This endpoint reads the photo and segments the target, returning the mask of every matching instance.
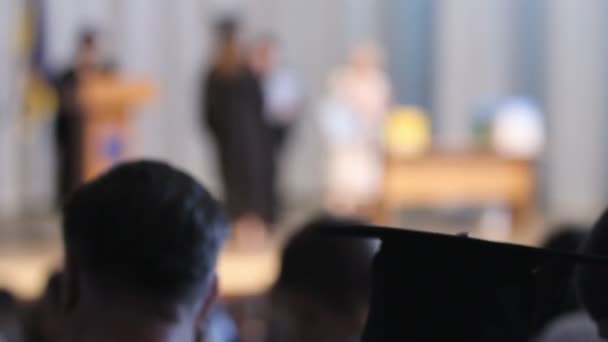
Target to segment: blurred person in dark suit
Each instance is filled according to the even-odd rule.
[[[13,294],[6,290],[0,290],[0,341],[5,342],[20,342],[24,341],[22,338],[22,329],[19,318],[19,310],[17,301]]]
[[[260,82],[249,66],[246,53],[239,39],[238,22],[228,18],[218,25],[216,54],[204,80],[201,97],[203,99],[202,114],[209,129],[216,140],[224,186],[224,197],[226,206],[231,219],[234,223],[237,241],[241,233],[245,234],[244,242],[250,242],[251,238],[263,236],[268,226],[274,220],[274,171],[272,145],[270,131],[264,120],[264,100]]]
[[[66,257],[62,287],[62,306],[66,321],[65,341],[137,341],[144,342],[193,341],[204,333],[207,316],[217,294],[216,261],[223,242],[228,232],[228,222],[220,206],[198,182],[183,172],[163,163],[148,161],[123,163],[90,183],[84,185],[71,196],[64,209],[63,230]]]
[[[284,62],[280,47],[276,38],[269,34],[265,34],[255,41],[251,53],[251,67],[261,80],[264,98],[264,112],[266,121],[272,131],[273,147],[276,155],[280,153],[289,135],[290,130],[296,120],[301,109],[302,101],[301,86],[298,78],[295,73]]]
[[[344,239],[339,237],[323,235],[321,229],[347,223],[327,218],[322,218],[309,223],[291,238],[283,251],[281,259],[282,263],[279,277],[271,293],[271,316],[269,330],[269,341],[316,341],[320,342],[327,341],[337,342],[356,341],[363,330],[367,312],[371,278],[371,262],[375,246],[370,240],[360,239]]]
[[[81,35],[73,65],[63,72],[56,81],[59,103],[55,127],[55,138],[58,160],[58,178],[57,182],[58,204],[63,203],[69,194],[79,185],[82,180],[84,112],[79,99],[79,92],[83,79],[100,69],[101,65],[101,59],[96,34],[92,31],[86,31]]]

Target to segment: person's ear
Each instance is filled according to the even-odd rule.
[[[205,295],[205,297],[196,318],[196,325],[197,333],[202,333],[205,327],[205,324],[212,308],[218,296],[218,279],[216,275],[214,275],[210,285]]]
[[[63,280],[61,286],[61,309],[63,313],[69,313],[73,311],[77,305],[80,298],[80,278],[78,269],[72,259],[66,256],[64,268],[64,273]]]

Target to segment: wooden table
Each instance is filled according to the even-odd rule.
[[[386,220],[397,210],[409,207],[430,207],[449,204],[484,206],[493,203],[508,203],[513,210],[515,221],[519,222],[528,219],[535,205],[535,190],[536,184],[534,163],[529,160],[516,160],[488,154],[439,154],[435,153],[421,158],[413,159],[389,159],[386,166],[383,193],[380,206],[382,220]]]

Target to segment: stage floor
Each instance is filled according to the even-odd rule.
[[[45,285],[48,275],[62,265],[62,244],[59,228],[60,220],[56,214],[44,217],[32,218],[9,222],[0,222],[0,288],[7,288],[23,299],[32,299],[39,295]],[[220,257],[219,268],[221,295],[229,297],[251,296],[262,293],[271,286],[275,279],[280,265],[279,260],[280,249],[284,241],[300,223],[306,220],[306,213],[299,215],[293,215],[279,227],[279,233],[266,244],[253,249],[242,250],[229,244]],[[532,245],[537,244],[542,236],[542,219],[536,219],[531,227],[519,227],[513,230],[507,238],[503,232],[494,236],[485,232],[473,232],[473,236],[496,240],[503,240]],[[425,227],[429,230],[453,233],[457,231],[452,227]]]

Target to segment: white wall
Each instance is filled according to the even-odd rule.
[[[216,192],[220,190],[212,141],[200,129],[197,110],[199,77],[209,52],[212,17],[228,9],[242,12],[249,34],[271,31],[277,33],[285,48],[288,62],[302,74],[312,105],[324,90],[325,77],[330,69],[343,61],[348,46],[360,38],[376,37],[381,40],[389,7],[384,1],[366,0],[128,0],[48,0],[50,63],[60,69],[70,61],[78,31],[84,26],[96,26],[104,35],[109,53],[115,56],[125,72],[148,74],[158,80],[163,92],[156,105],[146,107],[136,118],[139,135],[139,151],[142,156],[165,159],[183,167],[199,177]],[[546,52],[544,90],[549,127],[550,149],[547,154],[545,183],[548,187],[548,212],[555,218],[588,219],[596,215],[607,199],[608,145],[602,130],[608,123],[606,96],[608,81],[605,77],[608,65],[606,40],[608,4],[603,0],[551,0],[547,2]],[[457,148],[465,146],[470,140],[470,113],[478,97],[507,95],[516,90],[514,51],[519,45],[513,42],[518,20],[513,0],[435,0],[433,51],[435,55],[432,97],[439,138],[445,146]],[[0,212],[16,212],[29,197],[20,193],[19,185],[30,175],[20,180],[18,131],[19,117],[15,105],[15,71],[11,58],[0,58],[0,186]],[[304,123],[293,148],[292,162],[287,170],[288,180],[295,192],[318,187],[318,167],[315,163],[314,131],[310,122]],[[22,0],[0,0],[0,56],[15,57],[9,45],[15,19],[14,10]],[[41,184],[53,182],[51,171],[41,170],[36,178]]]
[[[597,216],[606,206],[608,198],[608,137],[605,132],[608,124],[608,42],[605,37],[608,32],[608,2],[601,0],[572,1],[568,0],[551,0],[548,15],[547,39],[546,100],[549,117],[549,146],[547,174],[548,195],[550,214],[557,219],[580,219],[586,221]]]
[[[19,62],[19,57],[15,39],[17,35],[17,20],[19,16],[13,14],[20,13],[20,3],[16,0],[0,0],[0,55],[0,139],[0,217],[15,215],[19,210],[19,189],[17,185],[19,181],[19,167],[17,162],[18,154],[18,142],[19,126],[17,106],[19,102],[20,94],[18,90],[22,85],[20,77],[22,66]]]
[[[325,78],[329,70],[344,59],[346,49],[355,39],[378,35],[377,12],[372,11],[378,7],[373,0],[356,1],[350,0],[331,1],[319,0],[300,1],[258,0],[245,1],[235,0],[54,0],[47,1],[48,63],[58,72],[71,62],[79,32],[84,28],[95,28],[101,32],[106,54],[115,58],[124,73],[147,75],[158,81],[162,95],[154,104],[141,109],[135,119],[138,132],[137,146],[139,156],[167,160],[190,171],[216,192],[220,191],[215,159],[213,142],[201,128],[198,110],[198,89],[202,70],[207,63],[211,39],[210,30],[218,14],[233,12],[241,14],[249,35],[270,31],[276,33],[284,46],[288,63],[301,73],[312,105],[324,90]],[[50,199],[49,189],[43,190],[32,183],[20,188],[13,185],[17,171],[3,166],[0,176],[0,185],[6,183],[14,186],[0,186],[0,208],[16,212],[24,200],[28,201],[46,191],[46,198]],[[303,172],[311,165],[314,154],[300,138],[288,179],[292,183],[297,182],[300,190],[315,187],[319,177],[307,177],[311,182],[302,181],[301,176],[311,175]],[[2,117],[8,124],[2,125],[0,150],[6,150],[0,156],[6,160],[15,161],[19,148],[17,142],[3,143],[9,139],[17,140],[15,127],[20,123],[15,111],[12,117]],[[45,166],[23,178],[35,177],[42,184],[55,184],[51,165]],[[43,148],[48,156],[53,154],[52,142],[49,134]],[[9,17],[14,11],[8,10],[0,14]],[[10,20],[3,20],[0,25],[9,27]],[[17,4],[24,0],[2,0]],[[31,193],[21,197],[23,190]],[[30,158],[20,164],[29,164]]]
[[[464,0],[462,1],[439,1],[436,10],[436,28],[434,86],[433,97],[439,144],[446,149],[466,149],[471,143],[471,115],[480,99],[497,97],[510,95],[513,89],[513,81],[512,77],[513,67],[511,52],[514,47],[512,26],[514,21],[513,0],[486,0],[480,1]]]

